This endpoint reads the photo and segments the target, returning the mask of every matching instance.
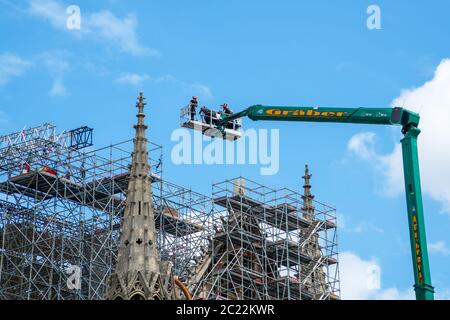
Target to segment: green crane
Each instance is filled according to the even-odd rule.
[[[226,123],[245,116],[255,121],[260,120],[291,121],[324,122],[371,124],[390,125],[402,125],[403,140],[401,138],[407,209],[415,283],[414,287],[417,300],[434,300],[434,289],[431,283],[431,279],[428,256],[422,198],[420,180],[417,143],[417,138],[420,132],[418,125],[420,118],[418,114],[402,108],[356,108],[298,107],[253,105],[242,111],[231,115],[223,113],[221,119],[215,127],[225,134]]]

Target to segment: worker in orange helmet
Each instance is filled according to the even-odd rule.
[[[196,109],[198,105],[197,97],[193,95],[189,105],[190,113],[190,119],[193,121],[195,117],[196,113]]]

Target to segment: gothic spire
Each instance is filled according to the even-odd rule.
[[[115,270],[111,277],[107,295],[107,299],[168,299],[172,298],[173,277],[169,265],[160,261],[159,252],[157,248],[156,238],[154,209],[152,199],[150,168],[148,158],[146,131],[147,127],[144,122],[145,114],[144,115],[145,97],[140,92],[136,106],[138,108],[137,123],[134,127],[135,131],[134,147],[128,185],[126,205],[122,219],[122,230],[118,252],[118,259]]]
[[[302,196],[303,203],[303,207],[302,209],[304,213],[305,218],[310,219],[310,220],[314,219],[314,208],[313,201],[314,197],[311,192],[311,187],[310,180],[312,176],[313,175],[309,173],[309,169],[308,164],[305,164],[305,174],[301,177],[304,179],[304,183],[303,188],[304,188],[304,192]]]

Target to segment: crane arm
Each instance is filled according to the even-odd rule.
[[[402,108],[366,108],[362,107],[356,108],[302,107],[304,106],[295,107],[254,105],[238,113],[230,115],[224,115],[223,119],[219,122],[218,126],[222,126],[228,122],[246,116],[254,121],[261,120],[290,121],[325,122],[350,123],[373,124],[393,125],[412,126],[418,127],[419,118],[418,114]]]
[[[224,126],[229,122],[245,116],[255,121],[260,120],[291,121],[324,122],[393,125],[401,125],[404,137],[401,141],[402,145],[402,150],[404,177],[410,238],[415,284],[416,300],[434,300],[434,289],[431,283],[425,228],[420,180],[417,144],[417,138],[420,132],[418,125],[420,118],[418,114],[403,108],[366,108],[362,107],[356,108],[298,107],[254,105],[238,113],[230,115],[224,115],[217,125],[217,129],[223,131]]]

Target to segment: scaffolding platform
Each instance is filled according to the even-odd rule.
[[[123,192],[128,187],[129,173],[125,173],[103,178],[97,181],[91,181],[84,184],[73,181],[67,178],[58,176],[44,171],[31,171],[11,178],[7,181],[0,184],[0,191],[7,193],[19,193],[24,194],[30,197],[35,197],[41,200],[58,197],[92,206],[98,209],[102,210],[107,206],[111,206],[114,210],[118,210],[124,205],[124,201],[113,195]],[[152,182],[156,182],[161,180],[160,176],[156,174],[151,174]]]
[[[87,186],[92,188],[96,190],[101,189],[105,190],[108,194],[116,194],[121,193],[125,190],[127,190],[129,178],[129,172],[123,172],[125,173],[118,174],[111,177],[107,177],[87,183]],[[155,173],[150,172],[150,176],[152,179],[152,183],[161,181],[161,176]]]
[[[298,263],[308,263],[312,261],[312,257],[308,256],[301,247],[298,242],[292,240],[287,239],[283,239],[276,241],[267,241],[267,250],[268,254],[278,261],[282,265],[288,266],[297,264]]]
[[[225,208],[229,207],[238,212],[241,211],[251,212],[256,217],[273,226],[283,230],[293,231],[302,228],[309,228],[313,222],[321,224],[318,229],[322,231],[328,229],[336,228],[336,224],[332,220],[319,221],[315,220],[311,221],[301,216],[298,209],[294,206],[288,203],[284,203],[274,206],[268,206],[262,202],[240,195],[234,195],[230,196],[225,196],[214,198],[214,203]]]
[[[183,237],[187,235],[199,232],[204,230],[203,226],[198,224],[192,223],[182,219],[175,217],[170,216],[164,213],[162,215],[160,211],[156,211],[155,218],[155,227],[176,237]]]
[[[59,177],[50,173],[33,171],[34,172],[25,173],[10,179],[10,183],[18,185],[23,188],[15,190],[26,190],[29,196],[37,196],[41,199],[49,199],[54,197],[58,197],[92,206],[98,209],[103,209],[108,205],[113,207],[116,211],[125,206],[127,200],[123,200],[113,195],[122,192],[128,187],[129,173],[125,173],[106,178],[96,181],[90,182],[85,185],[80,184],[63,177]],[[176,236],[184,236],[188,234],[198,232],[202,230],[201,226],[194,223],[190,223],[178,218],[164,214],[155,216],[155,223],[157,229],[161,228],[165,231]],[[153,181],[160,181],[159,175],[153,174]],[[5,189],[5,182],[0,187],[1,191]]]
[[[300,228],[308,228],[312,223],[298,214],[298,209],[294,206],[288,203],[284,203],[268,208],[264,211],[264,215],[266,215],[265,220],[272,225],[281,229],[291,231],[296,230]]]
[[[254,285],[258,283],[258,279],[260,279],[265,276],[264,275],[260,273],[255,272],[246,268],[242,268],[235,266],[228,269],[229,273],[235,284],[250,286]],[[218,270],[215,274],[217,275],[223,272],[223,270]]]
[[[270,293],[269,294],[273,296],[282,296],[286,299],[299,300],[309,300],[314,299],[314,294],[308,291],[305,286],[301,284],[300,280],[294,276],[282,276],[276,279],[268,279],[267,285]]]
[[[234,211],[239,212],[243,211],[244,212],[248,212],[253,214],[256,213],[260,213],[264,212],[264,203],[244,196],[238,195],[234,195],[230,196],[227,195],[219,197],[213,199],[214,203],[222,207],[226,208],[230,208]]]
[[[250,248],[263,241],[263,237],[261,236],[242,231],[236,228],[235,230],[231,230],[226,232],[219,232],[214,235],[214,239],[220,242],[225,243],[230,240],[235,246],[246,248]]]

